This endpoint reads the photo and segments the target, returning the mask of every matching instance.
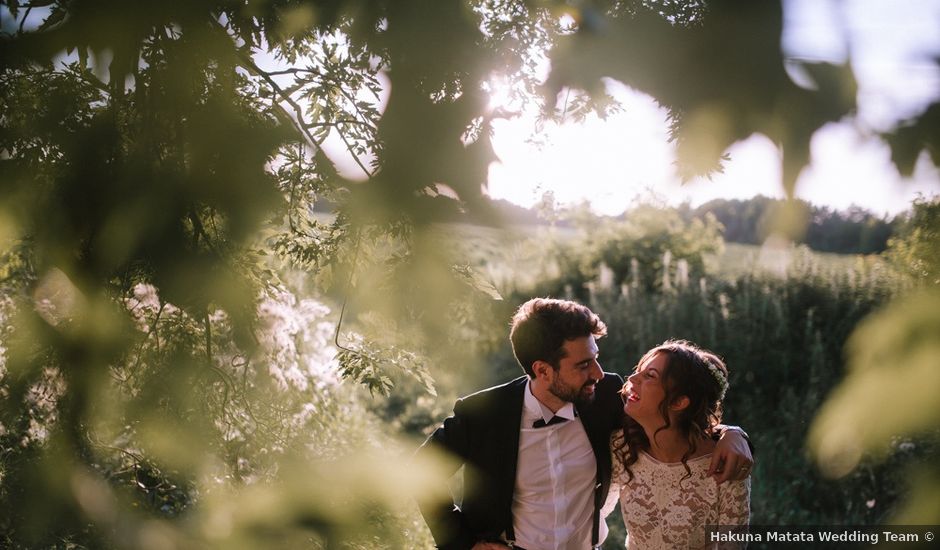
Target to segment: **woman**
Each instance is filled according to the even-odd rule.
[[[646,353],[621,391],[626,415],[624,427],[612,435],[613,481],[620,487],[619,498],[628,533],[627,548],[634,549],[712,548],[716,546],[707,536],[705,525],[747,525],[749,518],[750,480],[732,481],[719,485],[706,473],[715,444],[711,434],[721,417],[721,402],[728,385],[727,368],[717,356],[687,341],[670,340]]]

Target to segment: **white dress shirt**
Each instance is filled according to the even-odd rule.
[[[597,476],[596,459],[580,418],[576,414],[573,404],[568,403],[554,414],[533,396],[527,380],[521,423],[517,469],[512,508],[515,543],[527,550],[585,550],[591,548],[592,525],[594,508],[594,492]],[[549,422],[553,416],[561,416],[568,421],[533,429],[533,423],[539,419]],[[607,527],[605,521],[600,521],[599,544],[607,537]]]

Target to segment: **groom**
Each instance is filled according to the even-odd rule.
[[[588,307],[566,300],[535,298],[523,304],[513,317],[510,335],[514,355],[527,375],[457,400],[453,415],[447,418],[418,451],[419,456],[434,449],[447,451],[465,465],[463,504],[418,503],[440,550],[504,550],[509,546],[525,550],[584,550],[600,546],[607,534],[607,525],[599,516],[611,483],[610,434],[623,424],[623,404],[618,392],[624,383],[619,375],[601,371],[596,340],[606,335],[606,325]],[[737,430],[726,430],[713,456],[711,468],[718,482],[746,477],[752,461],[747,442]]]

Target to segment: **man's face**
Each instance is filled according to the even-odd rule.
[[[598,362],[598,349],[593,335],[566,341],[563,347],[565,354],[559,363],[559,368],[553,374],[549,390],[554,395],[563,401],[583,404],[591,402],[594,397],[596,384],[603,378],[603,372]]]

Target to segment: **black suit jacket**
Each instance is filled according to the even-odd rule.
[[[446,451],[458,457],[460,463],[466,465],[464,476],[464,495],[462,504],[441,505],[418,501],[422,513],[439,548],[443,550],[469,550],[477,541],[495,541],[512,528],[512,500],[516,477],[520,426],[526,381],[524,376],[508,383],[481,391],[458,400],[454,407],[454,412],[427,440],[417,453],[423,453],[432,448]],[[609,441],[611,432],[622,425],[623,405],[618,393],[624,382],[618,374],[605,373],[605,377],[598,383],[592,403],[577,408],[596,458],[598,483],[595,489],[595,517],[599,512],[610,488],[611,468]]]

